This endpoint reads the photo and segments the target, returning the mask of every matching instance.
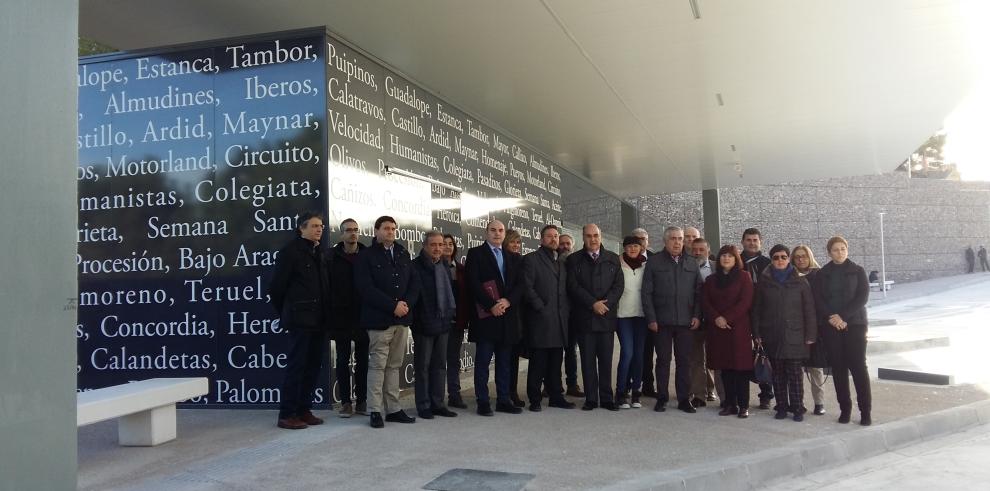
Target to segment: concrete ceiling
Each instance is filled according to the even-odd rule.
[[[974,85],[978,64],[987,59],[987,49],[972,42],[965,15],[970,2],[941,0],[696,0],[701,19],[695,19],[689,0],[354,0],[245,1],[241,0],[81,0],[80,35],[126,50],[323,25],[462,107],[480,115],[618,196],[627,196],[891,171],[938,128]]]

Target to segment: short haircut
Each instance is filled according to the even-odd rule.
[[[756,228],[755,227],[751,227],[744,230],[742,238],[743,240],[748,235],[755,235],[761,238],[762,238],[760,231]]]
[[[424,234],[423,242],[424,246],[432,237],[440,236],[442,239],[443,237],[443,233],[439,231],[435,230],[430,230]]]
[[[456,240],[452,234],[444,234],[443,236],[445,240],[449,238],[452,242],[453,246],[453,250],[451,255],[452,261],[456,258],[458,250],[458,248]]]
[[[788,256],[790,256],[790,249],[786,246],[782,244],[775,244],[770,250],[769,254],[771,257],[775,254],[779,252],[784,252]]]
[[[513,241],[522,239],[518,231],[510,229],[506,231],[504,238],[503,243],[507,244]]]
[[[322,213],[313,210],[309,210],[300,214],[297,219],[296,226],[296,233],[301,235],[301,228],[305,226],[310,219],[315,218],[319,218],[322,222],[323,218]]]
[[[355,220],[351,218],[348,218],[341,221],[339,227],[342,231],[345,227],[345,224],[350,223],[352,223],[357,224],[356,220]]]
[[[540,232],[541,238],[545,235],[548,230],[554,230],[558,231],[558,234],[560,232],[559,227],[553,224],[548,224],[543,227]]]
[[[664,240],[667,240],[672,232],[676,232],[679,231],[683,233],[683,229],[679,227],[675,226],[670,226],[665,229],[663,234]]]
[[[692,241],[692,245],[697,244],[702,244],[709,245],[709,243],[705,238],[701,237],[697,238]]]
[[[647,237],[649,236],[649,235],[648,231],[643,228],[639,227],[633,229],[629,234],[635,236],[639,235],[643,235]]]
[[[845,244],[848,250],[848,242],[843,237],[839,236],[834,236],[828,240],[827,245],[827,250],[830,254],[833,246],[837,243]]]
[[[735,258],[735,262],[733,269],[736,270],[743,270],[743,262],[739,250],[735,245],[729,244],[730,245],[725,245],[720,248],[716,256],[716,260],[720,261],[721,255],[729,255]]]
[[[793,248],[791,253],[792,265],[794,262],[794,255],[800,250],[805,252],[809,259],[809,264],[811,268],[816,268],[820,269],[820,265],[816,260],[814,255],[810,247],[801,243]]]
[[[380,216],[375,222],[374,228],[377,230],[381,227],[382,223],[389,222],[397,226],[395,219],[390,216]]]

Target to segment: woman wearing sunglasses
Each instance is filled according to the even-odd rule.
[[[757,343],[762,343],[771,362],[773,370],[773,383],[777,401],[775,419],[786,419],[788,412],[793,413],[793,420],[799,422],[803,420],[803,361],[809,357],[809,346],[817,339],[817,329],[814,298],[809,283],[790,263],[790,252],[786,246],[777,244],[770,251],[771,265],[764,270],[757,284],[753,310],[753,328]]]
[[[804,276],[812,287],[813,294],[815,285],[814,276],[820,268],[810,247],[802,244],[794,247],[791,253],[791,263],[800,274]],[[813,414],[818,415],[825,415],[824,400],[824,390],[825,378],[824,369],[819,367],[805,366],[805,372],[809,378],[814,405]],[[821,332],[819,332],[819,339],[815,343],[821,343]],[[824,349],[824,346],[816,346],[812,349]]]

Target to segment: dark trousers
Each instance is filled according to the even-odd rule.
[[[749,386],[752,375],[752,371],[748,370],[744,371],[740,370],[724,370],[720,370],[720,375],[724,389],[724,402],[727,407],[736,406],[740,408],[749,408],[750,387]]]
[[[861,412],[870,412],[872,403],[870,382],[868,369],[866,363],[866,325],[855,325],[849,324],[846,331],[838,331],[829,324],[821,328],[825,331],[822,336],[832,368],[833,383],[835,387],[837,398],[841,411],[847,412],[851,410],[852,406],[849,384],[849,377],[851,373],[856,390],[858,406]]]
[[[414,349],[415,384],[415,397],[417,411],[426,411],[443,408],[444,386],[446,375],[446,362],[448,333],[431,336],[413,333]]]
[[[353,331],[351,335],[347,337],[342,336],[336,341],[335,374],[341,403],[352,403],[355,399],[359,403],[366,401],[367,389],[367,379],[369,355],[369,339],[366,331]],[[351,356],[353,352],[354,358],[353,372],[351,365]],[[352,375],[353,377],[353,398],[352,395]],[[353,351],[351,345],[352,341],[354,345]]]
[[[975,264],[975,260],[971,259],[967,259],[967,273],[972,273],[974,272]]]
[[[642,363],[642,387],[654,387],[655,381],[654,373],[655,363],[654,358],[656,347],[656,335],[653,331],[647,330],[644,341]]]
[[[279,420],[297,416],[306,411],[311,409],[316,384],[319,378],[320,369],[324,362],[324,354],[328,346],[328,338],[326,333],[321,331],[289,330],[290,341],[283,384],[280,393]]]
[[[530,348],[530,354],[527,381],[527,394],[530,404],[538,404],[542,401],[541,384],[545,385],[548,398],[551,402],[564,402],[563,391],[561,384],[561,366],[563,355],[563,348]]]
[[[771,364],[773,372],[773,384],[776,395],[776,407],[778,411],[784,410],[796,413],[804,408],[803,401],[803,389],[804,385],[802,360],[771,358]]]
[[[617,332],[620,344],[619,362],[617,367],[616,388],[617,394],[624,397],[626,391],[630,389],[635,393],[641,390],[643,375],[643,363],[642,358],[644,351],[645,334],[649,331],[646,326],[646,321],[644,317],[630,317],[628,318],[619,318],[617,322]]]
[[[488,341],[477,341],[476,346],[476,361],[474,371],[475,394],[479,404],[490,404],[490,399],[488,386],[489,372],[489,366],[494,355],[495,363],[495,380],[497,403],[511,403],[509,396],[511,346],[499,344]]]
[[[981,257],[980,260],[981,267],[983,271],[983,272],[987,272],[990,268],[990,264],[988,264],[988,261],[986,257]]]
[[[568,343],[564,351],[564,363],[567,387],[573,387],[577,385],[577,369],[578,365],[577,356],[577,349],[579,335],[574,330],[570,330],[568,338]]]
[[[522,346],[520,344],[512,345],[510,359],[510,374],[509,389],[510,399],[514,400],[518,400],[519,366]]]
[[[460,381],[461,365],[461,351],[464,335],[464,329],[453,328],[449,333],[447,345],[447,358],[446,362],[447,368],[446,372],[447,380],[447,391],[449,399],[459,398],[461,389]]]
[[[615,336],[614,332],[585,332],[580,335],[580,343],[582,371],[586,401],[599,404],[614,402],[611,382],[612,376],[611,371]]]
[[[694,334],[688,326],[665,326],[660,327],[659,332],[655,335],[657,357],[655,374],[656,378],[657,400],[665,403],[670,400],[669,393],[669,379],[672,356],[675,363],[675,388],[678,402],[687,402],[690,394],[690,361],[693,344]]]

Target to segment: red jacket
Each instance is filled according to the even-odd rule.
[[[702,290],[702,306],[705,318],[707,365],[709,369],[753,370],[752,334],[750,322],[750,311],[753,300],[753,283],[748,273],[736,270],[728,285],[724,289],[717,286],[717,272],[708,276]],[[731,329],[721,329],[716,326],[714,320],[720,316],[724,317]]]

